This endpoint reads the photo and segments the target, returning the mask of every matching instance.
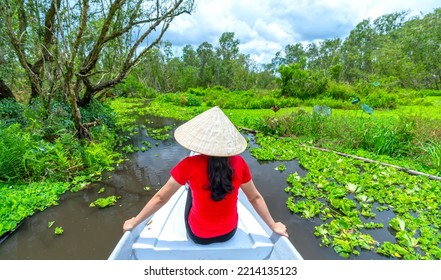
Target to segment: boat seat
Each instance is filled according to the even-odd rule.
[[[202,245],[195,243],[187,236],[184,219],[184,213],[187,191],[184,187],[172,196],[169,202],[165,205],[149,220],[139,236],[138,240],[133,245],[135,258],[140,259],[171,260],[191,260],[202,259],[206,260],[225,259],[244,259],[248,260],[259,259],[267,259],[273,249],[273,244],[267,233],[244,205],[238,202],[239,223],[236,233],[231,239],[225,242]]]

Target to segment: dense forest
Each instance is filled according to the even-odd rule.
[[[227,32],[222,34],[216,47],[206,41],[196,47],[187,44],[183,49],[180,57],[174,56],[171,42],[164,42],[147,55],[146,60],[133,76],[145,86],[160,92],[169,92],[184,91],[192,87],[207,87],[219,85],[232,90],[246,90],[252,88],[274,89],[280,85],[284,95],[299,97],[303,99],[315,97],[325,92],[330,83],[356,84],[362,82],[379,82],[384,84],[389,91],[397,88],[418,89],[439,89],[440,85],[439,46],[439,24],[441,11],[436,9],[433,13],[420,17],[409,17],[409,10],[382,16],[374,20],[367,19],[361,22],[352,30],[347,38],[333,38],[305,45],[300,43],[291,43],[275,54],[270,64],[257,65],[249,56],[239,52],[240,38],[235,38],[235,33]]]
[[[0,98],[11,98],[24,103],[37,99],[44,103],[49,115],[52,101],[61,101],[70,106],[76,126],[82,137],[87,137],[87,127],[84,127],[78,109],[87,105],[92,99],[110,93],[117,95],[152,95],[156,93],[184,92],[191,88],[221,86],[229,90],[278,89],[281,95],[307,99],[327,95],[334,98],[347,98],[347,93],[359,90],[350,87],[374,83],[383,85],[381,94],[392,93],[400,89],[419,90],[439,90],[441,79],[440,51],[441,9],[425,15],[409,17],[409,10],[385,15],[375,19],[366,19],[359,23],[346,38],[330,38],[317,43],[304,44],[293,42],[275,54],[270,64],[260,65],[239,51],[240,40],[231,31],[221,34],[217,46],[205,41],[198,46],[185,45],[180,56],[174,54],[172,43],[160,40],[173,19],[183,13],[191,13],[195,1],[160,1],[148,7],[141,5],[142,1],[115,1],[110,5],[86,1],[75,3],[65,3],[61,1],[7,1],[0,9],[1,20],[0,33],[3,39],[0,43]]]

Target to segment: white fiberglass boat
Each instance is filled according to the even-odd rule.
[[[303,258],[290,241],[285,237],[273,233],[256,212],[241,189],[239,193],[238,208],[239,219],[238,228],[233,238],[225,242],[202,245],[195,243],[187,236],[184,219],[184,212],[187,194],[187,186],[182,186],[165,205],[152,216],[132,230],[125,232],[109,257],[109,260],[198,260],[235,260],[239,259],[248,260],[302,260]]]

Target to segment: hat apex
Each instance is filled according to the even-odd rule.
[[[234,125],[218,106],[216,106],[198,115],[180,126],[175,130],[174,135],[177,142],[182,146],[192,151],[209,156],[226,157],[236,155],[241,153],[247,148],[247,142]]]

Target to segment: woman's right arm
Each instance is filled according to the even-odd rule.
[[[123,230],[126,231],[132,230],[134,228],[143,221],[152,215],[162,207],[181,186],[172,176],[171,176],[164,186],[153,196],[139,213],[134,217],[125,221],[123,226]]]
[[[256,211],[259,215],[270,228],[276,233],[283,236],[288,237],[287,228],[283,223],[279,222],[275,222],[270,213],[265,201],[263,197],[257,189],[252,180],[241,185],[241,187],[250,202]]]

